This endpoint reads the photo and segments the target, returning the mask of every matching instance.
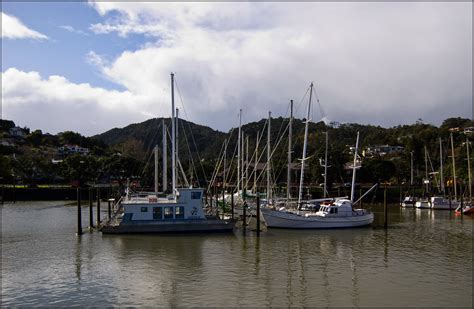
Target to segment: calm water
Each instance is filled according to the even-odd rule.
[[[284,230],[270,230],[258,238],[250,231],[245,238],[238,232],[232,235],[190,236],[117,236],[86,232],[81,238],[75,235],[76,207],[65,207],[62,202],[37,202],[30,203],[4,204],[2,211],[2,306],[65,305],[177,306],[413,306],[471,307],[473,303],[473,219],[467,216],[460,218],[446,211],[406,210],[390,206],[390,230],[380,229],[382,214],[376,207],[376,221],[373,227],[348,230],[294,231]],[[88,209],[83,208],[84,226],[88,221]]]

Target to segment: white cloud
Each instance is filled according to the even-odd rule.
[[[62,76],[50,76],[44,79],[36,72],[25,72],[11,68],[2,73],[2,89],[3,117],[7,119],[20,120],[23,125],[27,125],[34,129],[38,128],[54,133],[67,130],[73,130],[88,134],[99,133],[109,129],[115,125],[127,125],[131,121],[139,121],[149,116],[146,111],[152,110],[155,98],[133,93],[129,91],[113,91],[91,86],[87,84],[78,84],[72,83]]]
[[[421,117],[437,124],[449,116],[469,116],[472,94],[472,38],[470,4],[466,3],[296,3],[169,3],[110,3],[99,2],[91,4],[106,18],[105,23],[93,25],[92,29],[98,33],[115,32],[121,36],[144,34],[156,38],[155,46],[150,44],[135,51],[126,51],[109,65],[102,67],[102,72],[110,79],[136,93],[152,94],[158,85],[168,85],[168,72],[175,71],[188,106],[197,121],[222,129],[229,129],[229,116],[242,107],[249,121],[265,117],[268,110],[274,110],[274,115],[283,114],[290,98],[299,99],[310,81],[314,80],[327,117],[336,121],[393,125],[412,122]],[[320,114],[315,105],[314,119],[319,119]]]
[[[46,40],[49,38],[43,34],[33,30],[24,25],[20,20],[13,16],[8,15],[2,12],[1,14],[2,22],[2,38],[15,39],[29,39],[42,40]]]
[[[63,29],[69,32],[73,33],[87,36],[89,34],[81,30],[75,28],[69,25],[62,25],[58,27],[62,29]]]
[[[73,84],[61,76],[43,78],[37,73],[10,69],[2,74],[5,118],[29,120],[25,123],[34,128],[48,128],[52,131],[74,129],[87,134],[99,133],[109,128],[147,119],[153,116],[169,116],[169,72],[175,72],[180,92],[176,95],[177,106],[182,110],[179,94],[183,97],[189,120],[226,131],[237,124],[236,114],[241,107],[244,111],[244,122],[266,118],[269,109],[275,117],[284,116],[290,99],[295,99],[296,115],[303,118],[305,102],[300,100],[313,80],[325,115],[314,104],[312,120],[327,119],[334,121],[378,124],[388,126],[414,122],[419,118],[437,124],[450,116],[470,117],[472,94],[472,20],[470,3],[196,3],[150,3],[98,2],[90,4],[104,17],[103,23],[92,25],[90,30],[104,36],[116,34],[123,38],[138,34],[147,36],[147,43],[134,50],[127,50],[114,59],[90,50],[85,60],[96,67],[105,78],[123,87],[127,91],[112,91],[83,84]],[[43,121],[45,113],[53,115],[51,123]]]

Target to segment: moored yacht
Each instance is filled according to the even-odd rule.
[[[207,217],[204,212],[202,199],[203,193],[203,189],[179,189],[175,199],[172,195],[168,198],[159,198],[155,195],[139,196],[141,195],[128,195],[119,204],[119,211],[117,211],[115,216],[104,225],[100,231],[105,234],[146,233],[160,233],[201,232],[232,232],[236,221],[230,220],[222,220],[216,217]]]
[[[411,208],[415,207],[416,199],[415,197],[411,196],[406,196],[403,201],[402,200],[401,206],[407,208]]]
[[[430,200],[426,199],[422,199],[415,202],[415,207],[421,209],[430,209],[431,207],[431,205]]]
[[[267,226],[277,228],[301,229],[336,228],[347,228],[364,226],[369,225],[374,221],[374,214],[363,209],[352,209],[352,204],[350,200],[344,199],[337,199],[329,205],[321,205],[319,211],[315,212],[299,211],[285,211],[273,210],[269,208],[262,208],[261,211]]]
[[[232,232],[236,221],[231,219],[226,221],[215,216],[209,217],[205,215],[202,198],[204,189],[198,188],[177,188],[177,164],[178,160],[176,147],[176,134],[174,100],[174,75],[172,72],[171,77],[171,105],[172,109],[171,118],[171,155],[172,187],[171,194],[167,197],[158,197],[157,192],[150,192],[142,194],[131,194],[129,188],[126,189],[126,195],[122,197],[116,205],[116,210],[113,217],[104,224],[101,229],[102,233],[107,234],[142,233],[166,233],[195,232]],[[155,184],[155,191],[157,191],[157,184]]]
[[[431,197],[429,206],[433,209],[452,210],[456,209],[459,205],[459,202],[452,200],[447,199],[443,197],[437,196]]]

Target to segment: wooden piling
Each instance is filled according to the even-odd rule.
[[[81,203],[81,194],[79,186],[77,189],[77,235],[79,236],[83,234],[82,227],[82,222]]]
[[[210,194],[210,209],[212,215],[213,212],[213,200],[212,189],[209,191],[211,191]]]
[[[97,188],[97,221],[96,225],[98,229],[100,226],[101,221],[100,216],[100,188]]]
[[[225,192],[224,187],[223,185],[222,192],[222,196],[223,200],[222,203],[222,217],[224,220],[225,208]]]
[[[234,195],[232,192],[231,197],[231,218],[234,219]]]
[[[89,229],[93,229],[94,228],[93,221],[93,194],[92,189],[90,186],[89,188],[88,194],[89,198]]]
[[[451,213],[452,209],[452,202],[451,189],[449,189],[449,210]]]
[[[257,232],[257,237],[261,236],[260,235],[260,198],[257,192],[256,202],[257,212],[257,228],[256,226]]]
[[[110,221],[111,217],[111,199],[108,199],[108,218]]]
[[[247,209],[246,204],[244,201],[243,206],[243,218],[242,225],[243,233],[245,236],[246,230],[246,207]]]
[[[386,197],[387,189],[385,186],[384,191],[384,229],[387,229],[388,224],[387,220],[388,221],[387,204]]]

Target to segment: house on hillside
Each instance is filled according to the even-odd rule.
[[[366,157],[371,157],[375,155],[383,156],[388,155],[394,154],[401,153],[404,151],[404,147],[400,146],[382,145],[378,145],[374,146],[370,146],[366,148],[363,152],[363,156]]]
[[[26,133],[23,128],[17,127],[13,127],[9,129],[9,134],[13,137],[20,138],[24,138],[26,137]]]
[[[86,155],[89,153],[89,149],[87,148],[81,147],[77,145],[66,144],[58,148],[58,153],[62,155],[77,154]]]

